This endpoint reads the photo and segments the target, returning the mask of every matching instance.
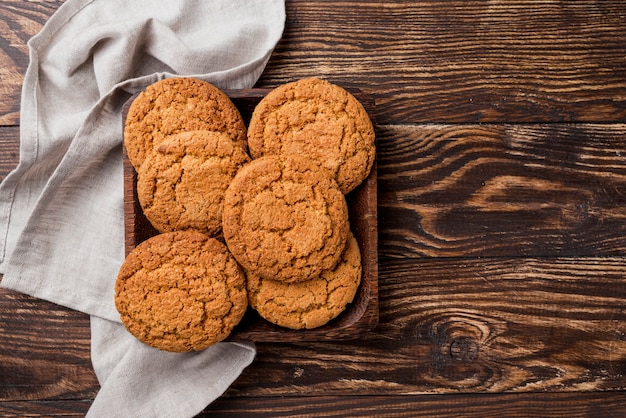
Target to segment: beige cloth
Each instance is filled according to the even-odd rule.
[[[121,107],[131,94],[162,78],[177,75],[195,76],[223,88],[245,88],[253,86],[263,70],[284,28],[285,13],[283,0],[67,0],[29,43],[30,59],[22,90],[19,165],[0,185],[0,270],[4,275],[1,286],[69,307],[91,315],[92,331],[92,360],[101,388],[89,412],[89,416],[180,417],[195,415],[221,394],[255,357],[253,344],[222,343],[198,353],[182,354],[160,352],[141,344],[126,332],[114,307],[113,292],[117,272],[124,258],[123,237],[123,196]]]

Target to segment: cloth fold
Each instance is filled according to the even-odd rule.
[[[221,88],[251,88],[261,74],[284,29],[285,13],[283,0],[75,0],[67,0],[29,43],[30,60],[22,90],[19,164],[0,185],[0,270],[4,275],[1,286],[66,306],[92,315],[92,363],[102,387],[90,411],[90,416],[185,416],[196,413],[221,394],[255,356],[254,345],[222,343],[202,352],[185,355],[159,352],[134,341],[120,323],[113,299],[115,277],[124,258],[123,235],[122,106],[131,95],[159,79],[176,76],[193,76],[210,82]]]

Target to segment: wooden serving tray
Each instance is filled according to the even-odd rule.
[[[375,162],[369,177],[359,186],[346,196],[348,204],[351,229],[359,244],[361,252],[363,272],[361,284],[353,301],[338,317],[321,327],[308,330],[292,330],[274,325],[262,318],[250,307],[241,322],[232,332],[226,341],[254,341],[258,342],[346,340],[355,339],[369,332],[378,322],[378,269],[377,192],[377,171]],[[124,203],[125,249],[126,255],[140,243],[158,233],[144,215],[138,200],[136,188],[137,174],[124,149]],[[238,108],[247,124],[256,105],[271,90],[267,89],[224,90]],[[374,124],[374,102],[372,97],[357,91],[350,91],[362,103]],[[123,107],[123,124],[130,105],[136,96],[132,96]]]

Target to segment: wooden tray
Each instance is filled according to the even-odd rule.
[[[338,317],[321,327],[309,330],[291,330],[274,325],[266,321],[250,308],[240,323],[226,341],[255,341],[259,342],[344,340],[355,339],[369,332],[378,322],[378,254],[377,207],[377,171],[375,162],[369,177],[358,187],[347,195],[351,228],[359,244],[362,256],[363,272],[362,281],[354,300]],[[144,215],[138,200],[136,191],[137,173],[130,162],[124,148],[124,194],[125,250],[127,254],[140,243],[158,233]],[[256,105],[271,90],[265,89],[224,90],[238,108],[247,124]],[[361,102],[374,122],[374,103],[373,98],[358,91],[351,91]],[[125,103],[123,111],[123,123],[125,123],[126,115],[134,96]]]

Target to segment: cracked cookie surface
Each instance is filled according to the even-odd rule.
[[[350,233],[345,249],[339,262],[335,268],[321,273],[319,277],[301,283],[284,283],[266,279],[246,271],[249,303],[262,317],[273,324],[292,329],[310,329],[322,326],[338,316],[354,298],[361,280],[362,271],[360,250],[356,240]]]
[[[222,213],[224,193],[236,173],[250,158],[243,148],[224,133],[208,131],[191,131],[172,135],[155,147],[138,170],[137,192],[139,201],[146,216],[156,229],[162,232],[194,229],[214,237],[221,232]]]
[[[366,178],[371,170],[375,156],[375,133],[371,120],[360,102],[351,94],[341,87],[318,78],[307,78],[279,86],[266,95],[255,108],[248,129],[248,142],[251,156],[255,158],[270,154],[274,155],[295,154],[307,156],[330,172],[339,185],[344,194],[352,190]]]
[[[223,217],[223,232],[227,245],[235,257],[243,267],[263,277],[286,282],[305,281],[336,265],[344,248],[349,230],[347,203],[336,182],[323,170],[303,157],[289,155],[283,157],[267,156],[254,160],[242,168],[235,176],[225,193]]]
[[[246,128],[240,113],[228,96],[212,84],[195,78],[178,77],[164,79],[150,85],[135,98],[128,109],[124,130],[124,143],[129,159],[135,168],[139,168],[152,148],[169,135],[192,130],[207,130],[227,133],[234,141],[246,146]]]
[[[141,341],[155,348],[175,352],[199,351],[226,338],[241,319],[247,307],[247,298],[244,275],[235,260],[224,245],[215,239],[194,231],[183,231],[157,235],[138,245],[127,257],[120,269],[115,287],[115,303],[121,319],[128,331]]]

